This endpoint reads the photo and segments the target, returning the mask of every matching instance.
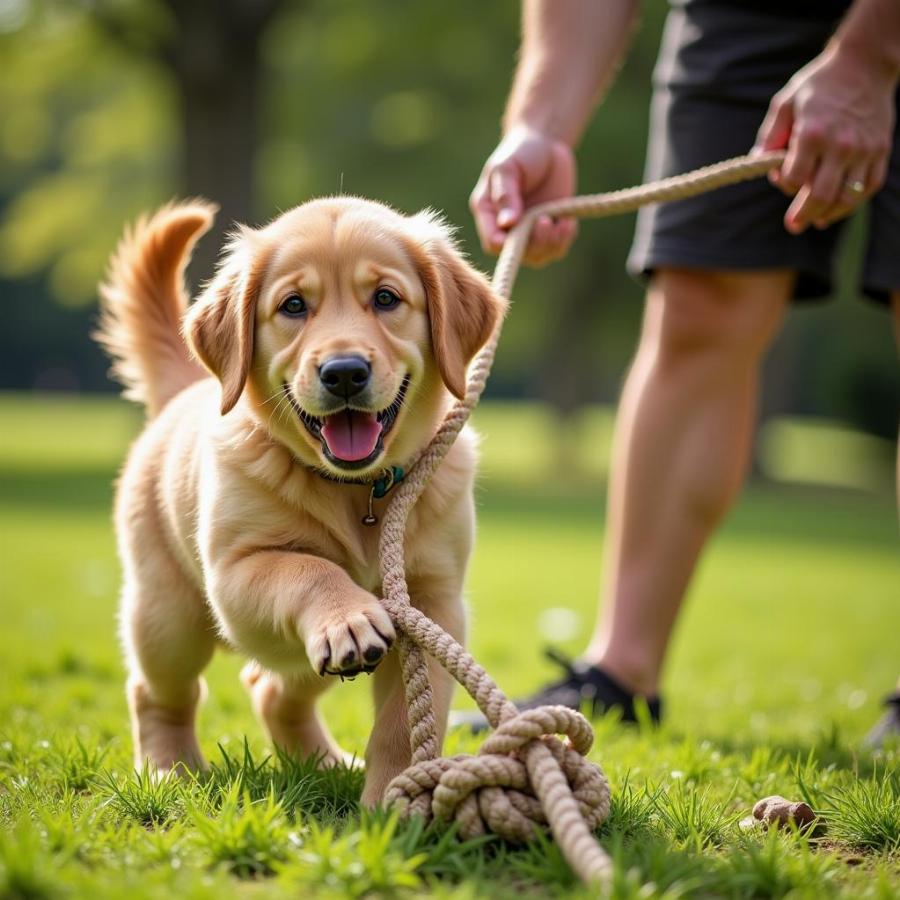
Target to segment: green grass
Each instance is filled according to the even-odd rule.
[[[588,897],[548,839],[516,851],[493,840],[461,843],[451,831],[359,812],[360,774],[354,770],[317,771],[313,766],[270,754],[236,677],[242,660],[220,654],[209,670],[210,697],[200,716],[200,738],[213,770],[204,780],[160,783],[129,769],[130,745],[115,622],[117,571],[109,513],[112,478],[140,416],[115,401],[0,397],[0,898],[186,898],[404,895],[467,898],[529,896]],[[668,723],[657,732],[623,729],[610,717],[597,721],[594,758],[613,783],[613,810],[599,837],[616,860],[615,897],[900,896],[900,746],[874,756],[860,745],[899,669],[900,579],[895,516],[889,488],[869,493],[793,487],[753,487],[710,547],[678,630],[666,675]],[[469,582],[472,651],[510,694],[526,691],[554,672],[539,656],[545,642],[576,653],[592,620],[602,543],[603,473],[608,455],[609,413],[594,411],[570,428],[562,451],[549,440],[557,424],[542,410],[493,407],[478,413],[485,439],[478,544]],[[823,837],[742,831],[738,824],[757,798],[774,793],[808,800],[829,824]],[[347,750],[362,753],[371,720],[365,680],[337,686],[325,700],[326,715]],[[830,469],[847,436],[831,445],[818,427],[809,433],[821,444],[800,447],[805,459],[828,454]],[[458,732],[449,737],[447,752],[472,751],[477,741]]]

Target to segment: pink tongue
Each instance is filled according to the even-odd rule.
[[[333,456],[338,459],[350,462],[364,459],[373,453],[377,444],[382,428],[375,414],[352,410],[346,410],[326,417],[321,430],[321,434]]]

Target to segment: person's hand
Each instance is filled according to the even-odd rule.
[[[499,252],[510,229],[518,223],[525,209],[544,201],[569,197],[575,192],[576,166],[573,151],[566,143],[521,126],[510,131],[487,160],[470,198],[470,204],[484,252],[495,254]],[[534,224],[524,261],[533,266],[544,265],[565,255],[576,235],[577,225],[574,219],[554,219],[542,215]]]
[[[801,69],[773,99],[756,141],[756,150],[788,149],[785,163],[769,175],[772,183],[794,199],[785,216],[785,226],[790,233],[799,234],[811,225],[821,229],[846,216],[882,187],[886,176],[893,132],[895,76],[868,60],[833,45]]]

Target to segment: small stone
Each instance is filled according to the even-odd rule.
[[[801,828],[807,828],[816,822],[817,818],[814,812],[808,804],[802,801],[793,802],[776,795],[759,800],[754,806],[752,812],[755,819],[767,825],[778,827],[794,824]]]

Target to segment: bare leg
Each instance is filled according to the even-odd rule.
[[[747,465],[756,408],[758,364],[782,319],[794,277],[788,271],[729,273],[663,269],[658,273],[649,289],[641,340],[623,392],[618,417],[608,509],[608,532],[600,618],[584,659],[601,667],[631,690],[649,696],[655,694],[672,628],[702,547],[739,492]]]
[[[263,724],[273,743],[289,753],[303,758],[321,754],[324,764],[335,764],[344,761],[344,755],[315,710],[316,699],[330,686],[329,681],[310,672],[307,677],[288,678],[264,669],[254,660],[242,668],[241,679],[251,696],[255,713]]]

